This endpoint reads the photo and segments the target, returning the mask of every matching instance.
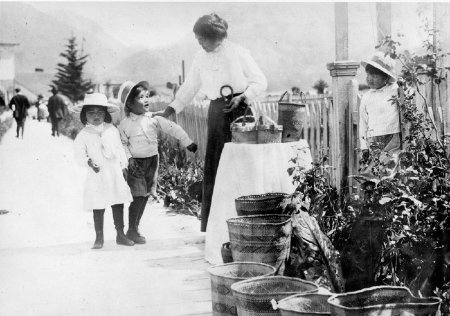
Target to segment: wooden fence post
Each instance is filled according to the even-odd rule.
[[[347,132],[348,127],[349,103],[349,89],[351,82],[355,77],[360,64],[359,62],[351,61],[337,61],[326,65],[329,70],[332,77],[333,101],[332,111],[329,118],[332,122],[331,126],[335,129],[330,134],[330,153],[331,163],[335,170],[335,184],[338,190],[345,187],[347,183],[347,179],[349,171],[348,156],[349,158],[348,148],[349,136]]]

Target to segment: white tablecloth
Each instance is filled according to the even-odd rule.
[[[242,196],[275,192],[292,194],[296,188],[286,170],[294,165],[290,160],[295,157],[299,156],[299,163],[307,169],[311,167],[312,160],[308,144],[305,139],[297,142],[270,144],[242,144],[226,143],[223,150],[217,172],[206,234],[205,259],[212,264],[219,264],[223,263],[220,251],[222,244],[229,241],[228,228],[225,220],[238,216],[235,207],[235,199]]]

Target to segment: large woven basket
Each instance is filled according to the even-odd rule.
[[[282,316],[325,316],[330,315],[330,307],[327,301],[331,294],[308,293],[310,294],[298,294],[287,297],[279,301],[276,305],[280,311]]]
[[[231,315],[237,315],[235,300],[232,294],[231,285],[236,282],[255,277],[266,276],[270,276],[274,274],[276,270],[272,266],[260,263],[240,262],[230,263],[221,265],[217,265],[209,268],[208,271],[210,275],[211,285],[212,307],[214,316]]]
[[[413,296],[409,289],[405,287],[387,286],[376,286],[342,294],[335,294],[328,299],[332,316],[392,316],[396,315],[407,316],[420,316],[435,315],[439,307],[441,300],[437,297],[418,298]]]
[[[281,314],[279,310],[274,310],[271,301],[275,300],[277,301],[294,294],[305,293],[314,293],[318,291],[318,287],[316,284],[297,278],[278,276],[273,276],[269,277],[260,277],[234,283],[231,287],[239,316],[280,316]]]
[[[265,215],[243,216],[235,218],[231,218],[227,220],[232,256],[234,261],[259,262],[269,264],[273,266],[277,269],[277,274],[282,275],[284,272],[285,262],[289,255],[292,227],[291,216],[271,214],[273,215]]]
[[[297,141],[301,138],[306,112],[306,105],[304,102],[300,104],[287,102],[282,101],[287,92],[287,90],[281,97],[278,103],[278,124],[283,126],[282,137],[282,143],[288,142]]]
[[[290,195],[283,193],[266,193],[264,194],[242,196],[236,199],[235,200],[235,205],[238,216],[255,215],[281,214],[283,210],[282,202]]]

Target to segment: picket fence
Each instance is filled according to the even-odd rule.
[[[324,95],[320,96],[308,97],[302,101],[303,106],[300,99],[292,98],[290,101],[297,104],[304,113],[302,138],[308,141],[313,159],[317,160],[323,155],[328,155],[332,154],[329,141],[332,130],[329,119],[333,112],[332,109],[333,104],[331,96]],[[206,149],[207,127],[207,116],[209,105],[209,101],[195,101],[181,112],[177,114],[172,119],[183,128],[199,147],[199,157],[204,157]],[[278,119],[278,102],[280,95],[272,100],[263,100],[251,102],[251,106],[256,117],[263,115],[267,116],[277,123]],[[171,100],[171,97],[162,97],[158,96],[153,98],[150,107],[150,111],[158,111],[164,109]]]

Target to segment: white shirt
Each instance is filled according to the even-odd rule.
[[[392,103],[391,99],[398,94],[398,84],[390,84],[378,89],[371,89],[362,96],[360,107],[359,136],[360,140],[360,146],[362,150],[368,148],[367,139],[371,137],[389,134],[398,133],[400,132],[399,112],[397,105]]]
[[[191,102],[197,93],[205,95],[208,99],[213,100],[221,97],[220,92],[220,88],[224,85],[230,85],[233,89],[234,93],[244,93],[247,99],[252,100],[266,90],[267,86],[267,82],[266,78],[250,54],[248,50],[240,46],[225,39],[213,52],[207,52],[203,50],[198,51],[194,59],[185,81],[178,91],[173,102],[168,105],[172,107],[179,113],[187,105]]]
[[[159,116],[152,117],[149,113],[138,115],[132,113],[121,121],[119,127],[120,137],[128,160],[130,157],[139,158],[144,158],[151,157],[158,154],[158,131],[162,131],[179,140],[182,146],[186,147],[192,143],[192,141],[184,130],[177,124],[169,120]]]

